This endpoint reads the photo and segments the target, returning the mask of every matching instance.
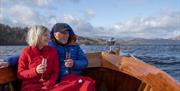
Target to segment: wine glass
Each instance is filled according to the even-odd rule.
[[[65,62],[67,62],[68,59],[71,59],[71,54],[67,52],[66,53],[66,57],[64,61]],[[70,68],[68,67],[66,67],[65,72],[65,74],[69,74],[70,72]]]
[[[45,58],[43,58],[41,64],[42,65],[47,65],[46,62],[47,64],[47,59]],[[43,73],[42,72],[41,77],[39,81],[43,82],[44,81],[43,77]]]

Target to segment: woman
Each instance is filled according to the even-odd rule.
[[[18,65],[18,78],[22,80],[22,86],[21,91],[42,91],[52,87],[55,83],[58,77],[59,71],[59,65],[58,56],[55,48],[48,46],[49,36],[48,38],[48,33],[49,33],[47,28],[43,26],[39,25],[39,26],[32,26],[28,32],[27,41],[29,45],[28,47],[24,48],[19,58]]]

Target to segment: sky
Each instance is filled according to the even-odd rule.
[[[38,24],[39,25],[43,25],[51,29],[54,24],[60,22],[68,23],[73,29],[77,35],[91,37],[104,37],[127,38],[165,38],[165,39],[169,38],[173,38],[180,35],[180,0],[0,0],[0,23],[7,24],[11,26],[15,26],[28,27]]]

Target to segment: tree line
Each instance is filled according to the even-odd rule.
[[[23,27],[10,27],[9,25],[1,24],[0,25],[0,45],[26,45],[26,36],[28,28],[27,27],[21,28]]]
[[[28,29],[27,27],[21,28],[23,27],[12,27],[8,25],[2,24],[0,22],[0,45],[27,45],[26,41],[26,37]],[[101,45],[106,44],[106,41],[101,39],[96,39],[88,38],[80,36],[78,36],[78,43],[88,45]]]

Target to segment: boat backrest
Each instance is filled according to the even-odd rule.
[[[16,71],[17,73],[16,68],[10,67],[6,67],[8,68],[4,68],[0,69],[0,85],[6,84],[10,82],[15,81],[17,78]]]

